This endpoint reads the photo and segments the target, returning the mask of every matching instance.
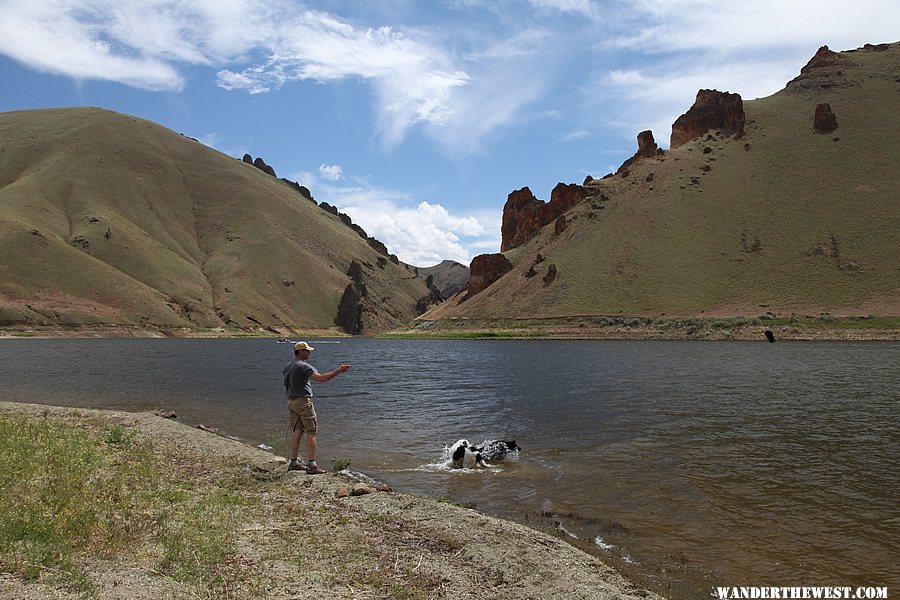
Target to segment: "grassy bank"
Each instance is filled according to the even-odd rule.
[[[550,535],[445,502],[386,492],[338,498],[338,489],[354,483],[341,474],[309,476],[301,472],[287,472],[284,459],[232,440],[150,415],[0,402],[0,596],[20,598],[413,598],[656,598],[656,594],[637,588],[599,560]]]
[[[700,339],[713,340],[763,340],[767,330],[780,340],[900,340],[900,317],[835,317],[830,315],[781,317],[768,314],[754,317],[706,317],[588,316],[517,319],[478,320],[446,319],[435,321],[422,321],[409,329],[386,332],[378,337],[398,339],[488,339],[495,338],[518,339],[657,339],[680,340]]]
[[[154,328],[123,326],[34,326],[12,325],[10,326],[0,326],[0,338],[159,338],[222,338],[273,339],[285,337],[296,339],[338,337],[347,337],[349,335],[335,328],[329,329],[309,329],[276,331],[265,329],[250,330],[231,328]]]
[[[236,557],[235,532],[259,499],[242,491],[243,483],[234,476],[211,482],[202,478],[184,478],[166,466],[160,453],[151,441],[139,435],[135,429],[99,418],[77,418],[77,428],[71,427],[73,420],[46,410],[31,418],[21,419],[20,415],[0,414],[0,472],[4,473],[4,484],[0,493],[0,569],[29,581],[47,581],[81,597],[95,597],[103,584],[94,575],[97,565],[107,561],[145,562],[151,573],[205,596],[222,594],[235,585],[252,592],[258,585],[251,573],[241,573]]]

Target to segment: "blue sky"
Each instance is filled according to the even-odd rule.
[[[635,152],[637,133],[651,128],[659,145],[667,148],[672,122],[690,107],[699,88],[738,92],[746,101],[781,90],[823,43],[835,51],[900,40],[900,3],[895,0],[795,0],[493,0],[337,0],[314,2],[262,0],[0,0],[0,111],[67,106],[98,106],[152,120],[239,159],[245,153],[264,158],[282,176],[308,186],[317,200],[334,204],[406,262],[426,267],[448,258],[467,264],[475,254],[499,251],[501,209],[510,191],[526,186],[546,201],[557,182],[576,183],[611,172]]]

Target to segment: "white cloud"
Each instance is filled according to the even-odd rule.
[[[851,10],[844,10],[841,3],[816,0],[758,0],[754,2],[720,2],[716,0],[634,0],[619,3],[623,9],[619,15],[628,21],[621,29],[629,33],[617,34],[615,41],[617,45],[664,53],[702,49],[716,53],[747,49],[753,50],[778,48],[786,49],[805,48],[807,53],[825,43],[836,50],[853,48],[868,42],[894,41],[897,35],[896,23],[900,21],[900,4],[893,0],[857,0]]]
[[[424,201],[415,206],[356,191],[345,195],[341,209],[372,236],[380,240],[403,261],[416,266],[430,266],[438,263],[442,260],[449,259],[468,265],[475,253],[467,246],[471,243],[478,244],[486,231],[486,227],[473,216],[453,216],[445,207]]]
[[[184,84],[183,78],[164,58],[152,52],[121,52],[119,46],[124,42],[113,35],[115,20],[107,11],[110,7],[104,2],[97,2],[92,9],[67,0],[49,0],[41,2],[23,2],[7,1],[0,4],[0,52],[39,71],[68,76],[78,79],[106,79],[149,90],[180,90]]]
[[[322,164],[319,168],[320,176],[329,181],[339,181],[343,177],[341,165],[328,165]]]
[[[561,75],[558,68],[560,57],[567,52],[568,44],[542,29],[524,29],[511,37],[488,44],[476,52],[466,56],[467,71],[472,75],[467,87],[451,90],[449,102],[454,110],[445,123],[426,125],[426,132],[439,142],[446,153],[453,156],[465,156],[477,152],[490,135],[502,128],[526,118],[526,107],[533,105],[552,89],[552,82]],[[552,110],[538,112],[540,118],[548,118],[559,113]]]
[[[422,122],[444,124],[453,111],[448,102],[452,89],[468,84],[469,76],[465,71],[455,66],[445,51],[429,42],[424,35],[414,30],[398,31],[390,27],[358,27],[327,13],[305,11],[292,16],[288,21],[272,24],[273,32],[258,44],[268,53],[265,61],[238,72],[225,69],[218,72],[218,84],[228,90],[243,88],[254,94],[277,89],[291,81],[309,80],[327,82],[356,77],[369,81],[374,85],[378,102],[378,128],[388,146],[400,143],[411,125]]]
[[[289,177],[308,187],[319,202],[327,202],[346,214],[369,235],[384,243],[389,251],[408,264],[424,267],[449,259],[468,265],[475,254],[499,251],[501,211],[480,210],[461,215],[452,212],[442,205],[423,201],[416,202],[408,194],[374,186],[366,181],[355,178],[340,184],[308,171],[294,173]]]

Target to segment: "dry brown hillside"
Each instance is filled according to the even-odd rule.
[[[339,304],[350,282],[350,263],[356,259],[367,296],[351,298],[360,320],[370,332],[413,319],[417,302],[429,292],[411,268],[376,250],[355,231],[283,181],[149,121],[96,108],[67,108],[0,113],[0,325],[116,325],[149,328],[231,328],[285,332],[334,328]]]
[[[897,191],[900,187],[900,42],[839,53],[822,52],[783,90],[770,97],[743,102],[743,131],[710,130],[678,147],[658,154],[651,148],[616,174],[584,183],[585,199],[538,231],[535,237],[503,253],[513,267],[488,287],[464,300],[465,292],[423,315],[422,320],[567,317],[577,315],[695,316],[822,315],[900,315],[900,222]],[[829,104],[838,125],[835,130],[814,131],[814,117],[819,104]],[[545,209],[535,204],[533,216]]]

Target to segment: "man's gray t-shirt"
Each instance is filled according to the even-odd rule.
[[[304,397],[313,395],[310,380],[311,375],[317,371],[311,365],[304,361],[300,360],[295,360],[287,364],[283,369],[284,383],[289,398]]]

